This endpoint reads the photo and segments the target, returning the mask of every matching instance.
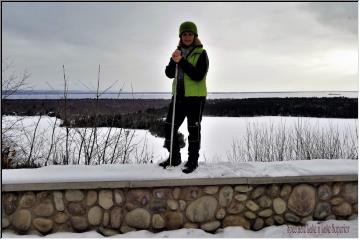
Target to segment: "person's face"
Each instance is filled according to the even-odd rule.
[[[195,35],[191,32],[185,32],[181,34],[181,39],[182,43],[186,46],[188,46],[192,45],[193,41],[194,41]]]

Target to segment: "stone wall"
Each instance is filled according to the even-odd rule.
[[[149,188],[132,188],[68,190],[26,191],[2,192],[2,229],[11,229],[19,233],[24,234],[35,231],[45,235],[52,232],[62,231],[81,232],[95,229],[106,236],[141,229],[145,229],[155,232],[159,231],[186,228],[200,228],[208,232],[213,232],[217,229],[229,226],[242,226],[246,229],[259,230],[269,225],[294,224],[303,224],[310,220],[347,219],[357,219],[357,181],[340,181],[321,183],[283,183],[204,186],[180,186]]]

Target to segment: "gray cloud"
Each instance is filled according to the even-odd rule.
[[[77,89],[83,88],[79,80],[90,86],[95,86],[98,63],[102,65],[102,86],[108,86],[116,80],[120,80],[118,87],[125,81],[129,91],[131,82],[136,91],[169,91],[171,81],[164,76],[164,69],[178,41],[178,26],[182,21],[193,20],[198,25],[199,35],[210,57],[210,68],[208,76],[209,91],[257,91],[308,90],[357,90],[357,75],[356,71],[357,57],[357,31],[357,12],[352,8],[358,4],[340,3],[336,4],[320,3],[175,3],[91,3],[3,3],[3,55],[12,58],[20,69],[27,68],[32,74],[31,80],[36,88],[46,87],[45,82],[50,82],[54,88],[62,89],[61,66],[65,63],[71,80],[70,88]],[[343,57],[338,65],[332,58],[336,57]],[[348,66],[343,65],[347,60]]]
[[[314,14],[316,19],[321,23],[329,27],[335,28],[339,31],[343,32],[348,31],[355,35],[359,34],[358,33],[358,2],[315,2],[311,3],[307,3],[301,6],[306,10]]]

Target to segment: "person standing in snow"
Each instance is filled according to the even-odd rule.
[[[206,100],[207,93],[206,80],[209,64],[208,56],[199,39],[196,25],[192,22],[188,21],[181,24],[179,30],[179,35],[180,39],[178,47],[172,54],[170,61],[165,70],[166,76],[170,78],[174,78],[176,65],[178,65],[178,70],[177,81],[173,80],[172,91],[173,95],[165,123],[165,142],[164,147],[170,152],[171,142],[172,112],[175,91],[176,93],[174,131],[172,158],[171,166],[177,166],[181,164],[180,148],[177,135],[178,130],[187,116],[188,130],[189,134],[188,139],[188,160],[185,165],[183,171],[185,173],[192,173],[198,166],[198,162],[201,139],[201,123],[204,105]],[[170,166],[170,155],[167,160],[158,164],[164,168]]]

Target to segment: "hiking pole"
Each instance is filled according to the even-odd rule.
[[[174,130],[175,120],[175,112],[176,100],[177,86],[178,68],[178,64],[176,64],[175,73],[175,80],[174,78],[175,83],[175,87],[173,99],[172,119],[171,133],[171,137],[170,154],[170,166],[169,164],[170,168],[172,165],[173,147]]]

